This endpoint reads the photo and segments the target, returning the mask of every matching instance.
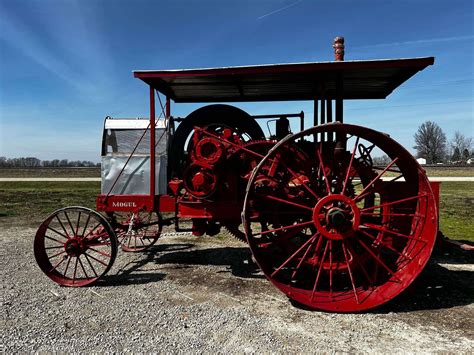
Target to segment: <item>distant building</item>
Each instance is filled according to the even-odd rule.
[[[419,158],[417,159],[416,159],[419,164],[422,165],[426,165],[426,159],[424,158]]]

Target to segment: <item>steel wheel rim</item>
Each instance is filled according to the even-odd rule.
[[[410,285],[427,263],[434,245],[437,229],[437,212],[432,191],[428,181],[413,157],[400,145],[381,133],[359,126],[340,124],[330,124],[309,129],[280,141],[259,164],[254,170],[248,184],[244,205],[243,218],[247,241],[258,264],[268,279],[290,298],[312,309],[342,312],[355,312],[373,308],[395,297]],[[305,217],[288,225],[272,227],[273,232],[252,230],[252,220],[259,209],[258,205],[262,197],[256,197],[256,183],[263,178],[265,168],[276,163],[276,155],[284,153],[284,147],[303,137],[323,136],[322,132],[329,136],[351,135],[357,143],[346,148],[352,154],[345,158],[350,171],[355,170],[348,163],[356,164],[356,148],[360,139],[374,141],[377,147],[395,156],[396,161],[388,168],[397,167],[406,180],[404,186],[417,181],[416,197],[404,196],[407,201],[382,206],[389,193],[380,193],[380,209],[367,206],[347,207],[354,204],[347,203],[346,210],[331,212],[340,219],[339,215],[347,213],[344,229],[356,229],[353,233],[342,233],[337,237],[331,238],[331,232],[323,233],[317,214],[321,215],[317,201],[322,201],[326,195],[338,199],[330,186],[331,195],[313,191],[315,204],[302,206],[299,200],[290,199],[285,203],[281,202],[276,188],[264,198],[272,198],[272,204],[286,204],[285,209],[297,209]],[[290,174],[307,196],[316,185],[300,177],[296,179],[297,171],[288,167]],[[394,229],[396,218],[408,218],[411,224],[408,235]],[[369,184],[373,177],[364,176],[366,182],[359,194],[363,201],[369,199],[373,185]],[[293,238],[301,238],[296,247],[282,242],[291,231],[299,231]],[[412,211],[402,216],[388,216],[409,204]],[[370,282],[371,272],[376,267],[387,273],[385,279],[377,274]],[[368,223],[368,216],[376,211],[380,214],[369,218],[381,218],[380,224]],[[345,176],[339,182],[347,195],[348,180],[353,181]],[[320,161],[324,161],[323,154],[316,152],[312,158],[319,155]],[[312,259],[313,273],[306,270]],[[307,283],[297,279],[306,275],[308,279]],[[321,184],[331,183],[329,175]],[[286,253],[286,258],[279,258],[279,253]],[[271,252],[265,252],[264,248],[273,248]],[[388,235],[395,241],[388,243]],[[345,205],[342,196],[339,205]],[[328,210],[324,216],[327,223]],[[335,267],[336,263],[347,265]],[[415,218],[407,214],[420,215]],[[384,258],[390,259],[389,266]],[[379,244],[375,250],[375,240]],[[407,240],[402,243],[396,239]],[[392,184],[401,182],[397,179]],[[303,275],[297,276],[304,270]],[[303,228],[308,231],[302,233]]]
[[[114,262],[117,251],[117,243],[115,235],[109,224],[100,214],[87,208],[74,206],[60,209],[51,214],[40,226],[35,236],[34,245],[35,258],[40,269],[52,280],[62,286],[79,287],[93,284],[108,272]]]

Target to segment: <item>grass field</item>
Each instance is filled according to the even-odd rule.
[[[49,214],[57,208],[73,205],[79,205],[95,209],[95,196],[100,192],[100,182],[0,182],[0,226],[14,224],[36,226]],[[451,239],[474,241],[474,182],[444,182],[441,187],[440,223],[441,229],[445,235]]]
[[[54,178],[69,177],[71,178],[76,177],[100,177],[100,167],[84,168],[78,167],[80,168],[0,168],[0,178],[41,178],[56,177]],[[429,177],[437,177],[441,176],[446,177],[474,177],[474,165],[471,167],[458,167],[454,166],[436,167],[424,167]],[[386,176],[396,176],[396,174],[385,173]]]
[[[468,167],[464,167],[449,166],[445,167],[424,167],[426,172],[429,177],[474,177],[474,166]]]
[[[48,177],[60,178],[65,177],[69,178],[80,177],[100,177],[100,167],[79,167],[75,168],[71,167],[69,168],[0,168],[0,178],[50,178]]]

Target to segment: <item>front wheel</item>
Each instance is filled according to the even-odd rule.
[[[34,255],[40,269],[52,280],[62,286],[79,287],[93,284],[108,272],[114,262],[117,252],[117,240],[115,234],[107,220],[98,213],[87,208],[74,206],[60,209],[51,214],[40,226],[35,236],[34,243]]]
[[[114,228],[119,243],[123,251],[128,252],[141,252],[146,250],[155,244],[161,235],[162,227],[162,220],[159,214],[155,212],[122,213],[120,212],[109,215],[112,227]]]

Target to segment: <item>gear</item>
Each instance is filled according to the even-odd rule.
[[[245,233],[239,229],[239,225],[235,224],[225,224],[224,227],[232,236],[242,242],[247,243],[246,236],[245,238]]]

